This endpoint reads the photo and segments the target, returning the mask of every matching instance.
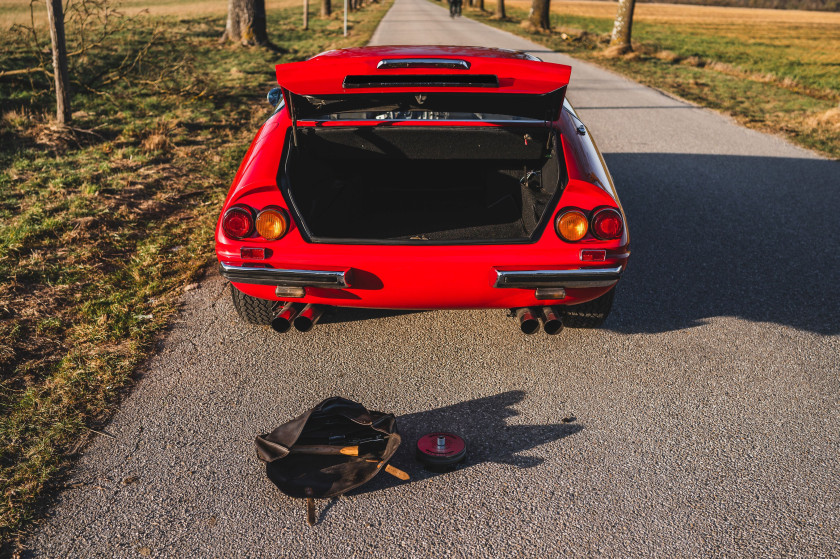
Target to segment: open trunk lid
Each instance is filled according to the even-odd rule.
[[[530,55],[497,49],[470,47],[366,47],[325,53],[306,61],[277,65],[276,70],[278,83],[282,87],[293,121],[332,118],[341,113],[414,110],[491,115],[550,122],[558,118],[571,70],[569,66],[542,62]]]

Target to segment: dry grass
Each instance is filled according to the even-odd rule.
[[[303,59],[324,50],[365,44],[391,3],[385,0],[350,14],[350,37],[342,37],[339,19],[311,18],[309,32],[301,31],[298,1],[268,2],[268,31],[278,50],[220,45],[226,0],[182,2],[149,0],[125,2],[128,11],[155,6],[158,14],[176,12],[178,16],[139,18],[136,30],[123,31],[104,47],[90,53],[71,75],[80,81],[107,68],[154,36],[146,59],[124,79],[100,85],[96,93],[77,88],[73,93],[73,126],[57,126],[49,81],[43,74],[9,76],[0,81],[0,410],[0,558],[14,551],[25,525],[39,514],[40,497],[56,486],[72,456],[80,452],[92,431],[117,407],[123,390],[131,384],[133,369],[149,354],[177,305],[182,288],[195,282],[212,254],[212,232],[221,200],[252,136],[271,110],[262,95],[275,83],[273,64]],[[13,69],[37,64],[37,51],[25,48],[13,33],[0,33],[0,67]],[[29,5],[19,0],[0,0],[0,16]],[[319,6],[311,2],[313,17]]]
[[[805,120],[805,124],[811,128],[817,129],[822,128],[828,128],[840,133],[840,106],[815,115]]]
[[[679,62],[680,58],[677,54],[672,51],[668,50],[662,50],[655,53],[654,57],[664,62],[670,63],[674,63]]]

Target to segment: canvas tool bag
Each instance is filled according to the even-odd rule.
[[[282,492],[290,496],[307,499],[307,519],[310,525],[315,523],[313,499],[334,497],[360,486],[370,480],[383,469],[401,479],[409,479],[407,474],[387,464],[402,442],[396,428],[395,415],[368,410],[360,404],[340,397],[333,397],[323,401],[313,408],[269,433],[255,438],[258,457],[265,462],[267,476]]]

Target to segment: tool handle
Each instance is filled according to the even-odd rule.
[[[403,481],[407,481],[411,478],[408,473],[393,466],[389,464],[385,466],[385,472],[386,472]]]
[[[406,472],[389,464],[386,464],[384,470],[386,472],[401,480],[406,481],[410,480],[410,475]],[[367,462],[378,463],[377,469],[378,468],[382,467],[382,461],[372,459],[368,459]]]
[[[295,445],[290,450],[290,454],[332,455],[359,456],[359,446],[344,446],[318,445]]]

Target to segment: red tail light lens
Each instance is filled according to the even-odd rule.
[[[593,215],[591,226],[591,231],[594,236],[601,240],[607,240],[619,238],[622,234],[623,230],[623,224],[620,214],[615,210],[607,208],[598,211]]]
[[[242,239],[251,235],[254,230],[254,220],[252,212],[249,208],[242,206],[234,206],[225,212],[222,222],[222,226],[224,231],[227,236],[235,239]]]

